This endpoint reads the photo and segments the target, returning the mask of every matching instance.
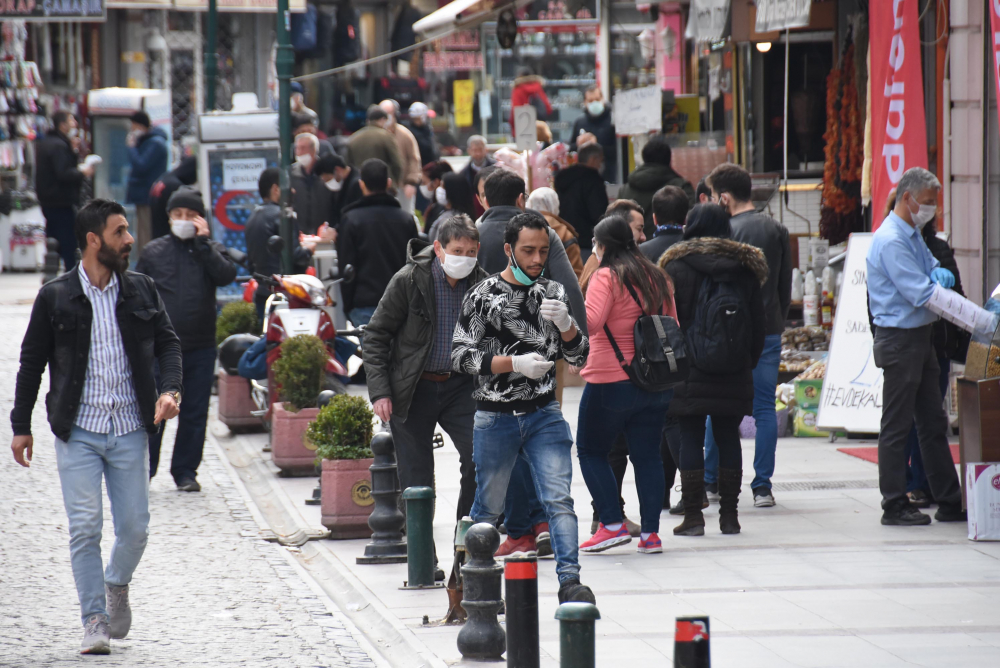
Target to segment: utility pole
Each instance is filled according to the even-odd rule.
[[[206,111],[214,111],[216,107],[216,90],[218,63],[217,52],[217,0],[208,0],[207,35],[207,41],[205,55],[204,69],[206,81],[206,95],[205,99]]]
[[[289,0],[277,0],[276,37],[277,41],[276,68],[279,90],[278,110],[279,116],[280,184],[281,200],[280,236],[284,242],[282,254],[282,273],[289,274],[293,273],[292,260],[293,236],[294,232],[292,222],[289,216],[291,204],[290,168],[292,162],[290,153],[292,149],[290,97],[290,88],[294,58],[289,35],[290,21]]]

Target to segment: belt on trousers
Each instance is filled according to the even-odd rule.
[[[444,373],[439,373],[424,371],[426,372],[422,372],[420,378],[423,380],[427,380],[433,382],[444,382],[450,379],[452,375],[450,372]]]

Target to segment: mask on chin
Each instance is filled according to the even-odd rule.
[[[538,279],[542,277],[544,271],[540,274],[538,278],[531,278],[519,267],[513,254],[513,249],[509,257],[512,270],[516,280],[521,284],[525,286],[530,286],[536,283]]]

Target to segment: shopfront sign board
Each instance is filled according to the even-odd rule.
[[[701,41],[721,39],[724,35],[729,15],[730,0],[691,0],[686,36]]]
[[[811,0],[756,0],[756,18],[755,31],[760,33],[785,30],[786,29],[807,27],[810,23]]]
[[[654,85],[645,87],[622,91],[615,94],[612,100],[612,116],[617,136],[639,135],[662,130],[662,92],[658,86]]]
[[[514,132],[518,151],[526,151],[535,149],[537,140],[537,109],[532,105],[524,105],[514,108],[514,119],[515,123]]]
[[[872,243],[873,234],[854,233],[850,236],[843,272],[843,281],[839,297],[816,425],[823,430],[839,430],[855,433],[879,433],[882,408],[883,371],[874,365],[873,342],[867,308],[867,255]]]
[[[993,54],[994,78],[996,90],[1000,90],[1000,2],[992,1],[987,5],[989,6],[990,22],[992,39],[987,43],[992,44]],[[998,116],[1000,116],[1000,107],[998,107]]]
[[[101,22],[106,20],[106,9],[104,0],[5,0],[0,3],[0,21],[19,19],[31,22]]]

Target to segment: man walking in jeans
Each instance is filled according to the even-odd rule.
[[[504,507],[508,484],[517,459],[526,459],[548,519],[560,586],[559,601],[596,601],[590,589],[579,582],[578,527],[570,491],[572,475],[572,436],[555,397],[555,361],[561,358],[577,367],[585,366],[589,342],[569,314],[569,303],[563,285],[541,278],[550,247],[549,229],[543,217],[534,213],[521,213],[508,220],[504,234],[504,248],[510,262],[503,271],[484,280],[467,292],[453,337],[452,370],[480,376],[474,396],[477,403],[473,434],[477,489],[471,515],[475,522],[495,523]]]
[[[771,487],[771,477],[774,471],[777,440],[777,421],[774,396],[780,362],[781,338],[791,301],[792,256],[787,228],[767,215],[756,211],[752,201],[752,182],[748,172],[737,165],[728,163],[717,166],[706,178],[706,183],[711,189],[713,200],[728,210],[731,215],[732,239],[759,248],[764,254],[768,264],[769,274],[762,291],[766,317],[765,344],[759,361],[753,372],[754,396],[753,414],[756,424],[756,437],[754,461],[755,476],[751,484],[755,507],[773,507],[775,503]],[[709,419],[706,434],[706,488],[718,492],[718,453]]]
[[[81,653],[110,654],[110,638],[125,638],[130,628],[129,583],[146,546],[148,531],[149,456],[146,437],[179,413],[181,381],[181,347],[151,278],[126,270],[133,242],[122,205],[108,200],[93,200],[77,214],[75,231],[83,259],[75,269],[44,285],[36,298],[22,346],[11,420],[14,437],[12,445],[14,460],[27,468],[33,456],[31,417],[44,368],[49,367],[48,421],[55,436],[56,459],[69,523],[71,559],[85,629]],[[103,572],[100,545],[102,533],[102,480],[106,481],[116,535],[107,567]],[[162,379],[162,392],[158,395],[151,370],[158,361]]]

